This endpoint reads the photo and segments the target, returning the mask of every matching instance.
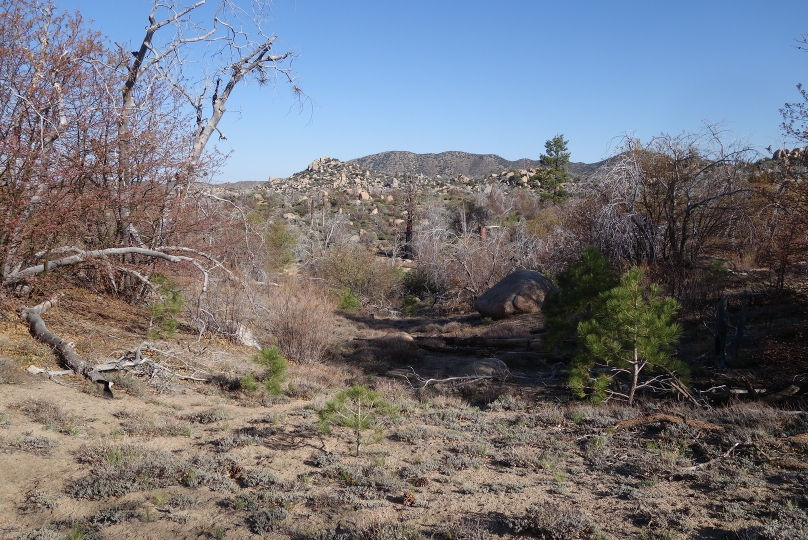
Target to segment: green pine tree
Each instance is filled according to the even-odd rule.
[[[288,364],[279,347],[274,346],[269,348],[264,348],[257,354],[253,356],[252,361],[266,369],[263,376],[264,387],[271,396],[279,396],[282,392],[282,384],[288,380],[287,372],[288,368]],[[242,384],[247,390],[255,384],[247,378],[242,379]]]
[[[596,361],[626,371],[630,378],[627,399],[629,405],[633,404],[636,390],[640,387],[639,375],[644,369],[659,366],[686,374],[686,367],[674,357],[674,344],[681,333],[681,327],[674,321],[680,306],[676,300],[662,295],[661,287],[655,284],[642,286],[643,270],[635,267],[623,276],[619,285],[601,294],[592,318],[578,323],[578,335],[588,352],[579,356],[571,371],[570,386],[575,394],[582,396],[590,383],[589,371]],[[602,377],[594,383],[595,388],[605,392],[607,380]]]
[[[380,416],[393,418],[398,415],[398,410],[394,404],[382,398],[380,394],[362,385],[357,385],[338,393],[325,407],[318,412],[320,419],[320,428],[323,433],[330,433],[331,425],[339,425],[349,428],[354,432],[357,456],[361,450],[361,435],[364,430],[380,428],[380,424],[376,418]]]
[[[567,170],[571,155],[568,149],[567,145],[569,141],[564,140],[563,134],[558,134],[552,139],[545,141],[545,154],[540,155],[540,163],[545,167],[533,176],[532,180],[539,183],[543,192],[551,199],[557,201],[564,199],[568,194],[562,184],[570,180],[570,176]]]
[[[558,289],[549,295],[542,309],[546,317],[547,334],[544,338],[545,344],[550,348],[558,347],[564,350],[567,343],[571,342],[578,346],[577,327],[579,322],[591,318],[600,294],[618,285],[620,280],[618,272],[611,268],[609,262],[596,247],[590,247],[582,252],[580,260],[570,265],[568,269],[558,275],[556,279]]]
[[[564,140],[563,134],[558,134],[552,139],[545,141],[545,148],[546,154],[542,154],[540,157],[541,164],[551,169],[565,172],[570,161],[571,154],[568,150],[567,146],[569,141]]]

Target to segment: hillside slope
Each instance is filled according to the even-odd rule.
[[[434,177],[452,178],[462,175],[472,178],[482,178],[508,170],[532,169],[540,167],[540,161],[523,158],[515,161],[511,161],[494,154],[475,154],[457,151],[449,151],[436,154],[419,154],[403,151],[388,151],[355,159],[348,162],[377,172],[393,175],[406,173]],[[596,169],[600,164],[571,163],[569,169],[573,176],[586,176]]]

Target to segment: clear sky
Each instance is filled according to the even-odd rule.
[[[228,139],[217,145],[233,153],[217,181],[263,180],[286,176],[303,169],[314,159],[325,155],[346,160],[393,149],[432,154],[450,150],[497,154],[509,159],[538,158],[546,140],[561,132],[568,139],[573,161],[594,162],[609,156],[619,136],[629,132],[645,140],[657,134],[699,130],[705,122],[722,122],[728,138],[744,138],[758,148],[783,146],[779,108],[787,101],[799,101],[796,83],[808,83],[808,52],[798,51],[796,39],[808,32],[808,0],[564,0],[275,0],[273,31],[278,37],[276,50],[293,49],[298,55],[293,66],[314,106],[300,114],[286,88],[240,87],[227,104],[231,111],[220,126]],[[60,8],[78,9],[115,42],[140,42],[151,0],[56,0]]]

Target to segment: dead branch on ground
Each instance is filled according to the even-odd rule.
[[[41,316],[57,303],[60,295],[56,295],[50,300],[41,303],[33,307],[22,309],[21,318],[29,324],[29,332],[34,339],[51,347],[62,367],[71,370],[95,383],[102,383],[108,387],[109,383],[94,364],[87,362],[74,352],[74,344],[63,339],[50,331]],[[54,371],[48,375],[54,375]]]
[[[704,463],[703,463],[688,467],[685,467],[680,470],[684,471],[694,471],[700,468],[707,467],[717,461],[721,459],[727,458],[741,443],[735,443],[727,452],[723,454]]]
[[[462,384],[467,384],[481,381],[482,380],[503,380],[509,376],[511,372],[493,375],[474,375],[449,377],[441,379],[431,378],[426,378],[420,375],[410,366],[412,376],[421,386],[414,385],[408,375],[400,374],[396,375],[404,378],[413,389],[421,389],[431,385],[450,382],[456,382]]]
[[[97,365],[84,360],[75,351],[74,344],[65,340],[52,332],[47,327],[42,316],[58,302],[60,294],[33,307],[22,309],[21,318],[29,324],[29,332],[34,339],[51,347],[61,366],[66,369],[61,371],[47,370],[30,365],[27,371],[32,374],[47,373],[50,378],[75,373],[91,381],[105,386],[105,390],[110,391],[111,382],[103,376],[104,372],[137,368],[132,372],[138,375],[146,375],[153,380],[159,376],[171,379],[183,379],[197,381],[205,381],[209,379],[196,376],[200,374],[211,375],[203,370],[191,367],[169,351],[147,342],[143,342],[134,351],[128,351],[116,360]],[[178,373],[176,368],[159,363],[143,355],[144,349],[163,356],[171,357],[183,364],[182,368],[194,372],[190,375]]]
[[[720,425],[715,424],[662,413],[625,420],[618,423],[614,426],[615,430],[635,427],[641,425],[663,422],[683,424],[701,429],[714,430],[722,429]]]

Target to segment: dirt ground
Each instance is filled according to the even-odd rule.
[[[210,379],[206,382],[172,378],[163,373],[117,375],[114,400],[104,399],[100,389],[72,375],[52,378],[24,371],[29,365],[59,370],[49,350],[33,341],[15,313],[19,306],[5,305],[0,328],[0,537],[29,539],[281,538],[444,539],[531,536],[542,538],[663,538],[753,539],[808,538],[808,416],[800,410],[800,395],[787,407],[774,408],[762,401],[696,407],[682,399],[646,399],[632,409],[618,403],[597,406],[570,400],[564,386],[564,365],[540,349],[541,315],[500,322],[481,321],[478,316],[408,319],[345,315],[342,322],[346,342],[337,344],[338,357],[325,363],[291,365],[289,385],[281,397],[246,390],[233,382],[249,373],[257,373],[252,350],[182,332],[158,346],[160,359],[176,373]],[[76,292],[45,316],[50,329],[70,340],[85,359],[98,363],[121,356],[145,340],[148,319],[143,311],[107,298]],[[400,414],[382,419],[378,430],[364,430],[361,453],[355,454],[353,433],[342,426],[322,434],[317,413],[338,392],[354,384],[367,384],[397,406]],[[761,385],[772,365],[734,368],[721,376],[734,380],[757,373]],[[488,375],[488,379],[439,381],[471,374]],[[492,357],[508,365],[508,377],[493,367]],[[757,348],[774,347],[762,339]]]

